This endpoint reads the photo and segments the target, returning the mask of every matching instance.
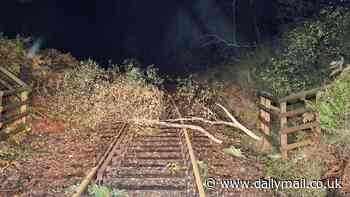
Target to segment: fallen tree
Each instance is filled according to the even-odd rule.
[[[237,120],[227,109],[220,104],[217,104],[225,113],[230,119],[232,122],[217,120],[214,121],[206,119],[199,117],[179,118],[177,119],[169,119],[162,121],[158,120],[136,119],[131,120],[130,124],[136,124],[142,126],[154,126],[154,125],[173,128],[180,128],[189,129],[201,132],[214,142],[217,143],[221,144],[223,142],[222,141],[211,134],[202,127],[197,125],[189,124],[184,124],[183,122],[187,121],[192,122],[201,122],[212,125],[224,125],[240,129],[241,130],[246,134],[252,138],[259,141],[261,140],[261,137],[260,137],[255,134],[250,130],[244,126],[239,122]]]
[[[218,139],[212,135],[207,131],[201,127],[196,125],[182,124],[165,122],[161,121],[153,120],[137,120],[132,123],[135,123],[139,125],[149,125],[147,126],[156,125],[165,127],[178,128],[195,130],[201,132],[208,137],[213,141],[220,144],[222,143],[222,140]]]

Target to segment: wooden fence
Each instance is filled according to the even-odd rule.
[[[296,142],[290,144],[288,139],[289,135],[295,133],[308,130],[317,136],[321,132],[318,113],[312,111],[306,107],[306,102],[316,99],[316,94],[321,89],[317,88],[311,90],[299,92],[280,99],[275,97],[267,92],[259,91],[258,94],[260,102],[259,103],[259,109],[260,131],[265,136],[263,142],[263,147],[271,146],[271,140],[272,120],[277,120],[279,123],[279,131],[278,131],[280,151],[284,159],[288,158],[288,151],[304,146],[313,144],[316,140],[311,138]],[[296,121],[298,125],[294,125],[296,119],[300,121]]]
[[[25,123],[26,123],[26,118],[29,112],[28,108],[29,100],[29,94],[31,90],[27,85],[13,74],[3,67],[0,66],[0,140],[6,140],[10,135],[14,135],[25,130],[29,130]]]

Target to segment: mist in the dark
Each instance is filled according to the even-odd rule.
[[[161,70],[171,70],[175,67],[182,68],[186,63],[190,64],[191,57],[186,57],[188,51],[194,50],[200,53],[203,50],[213,50],[202,46],[206,43],[202,38],[209,35],[214,35],[228,42],[233,42],[233,35],[234,31],[233,22],[232,1],[228,0],[221,1],[213,0],[195,0],[191,1],[179,0],[169,0],[165,1],[157,0],[146,1],[128,0],[108,0],[103,1],[81,0],[64,1],[48,0],[7,0],[0,3],[0,32],[4,32],[6,36],[13,37],[18,34],[31,36],[42,40],[43,47],[54,48],[71,53],[80,59],[91,58],[104,63],[109,60],[118,63],[127,58],[135,58],[146,64],[157,64]],[[237,1],[236,22],[237,42],[248,44],[254,43],[259,39],[267,39],[275,33],[274,25],[270,23],[273,16],[272,1],[265,1],[256,4],[256,8],[252,7],[248,1]],[[262,38],[257,38],[254,28],[254,13],[259,21],[259,28]]]

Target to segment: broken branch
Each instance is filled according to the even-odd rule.
[[[165,121],[168,122],[173,122],[190,121],[197,121],[206,123],[212,125],[224,125],[233,127],[238,128],[240,128],[237,125],[231,122],[221,121],[213,121],[198,117],[193,117],[189,118],[185,118],[173,119],[169,119]]]
[[[207,131],[201,127],[200,126],[184,124],[173,123],[163,122],[155,120],[137,120],[133,121],[135,124],[144,125],[157,125],[167,127],[178,128],[182,128],[194,130],[201,132],[213,141],[217,143],[222,144],[222,140],[217,139],[217,138],[212,135]]]
[[[248,129],[238,122],[228,110],[220,104],[217,103],[216,105],[218,105],[228,116],[233,122],[235,125],[249,136],[256,140],[260,141],[262,138],[258,136]]]

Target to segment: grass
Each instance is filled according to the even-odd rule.
[[[318,157],[319,158],[309,157],[303,157],[304,153],[300,152],[294,155],[291,159],[286,160],[280,159],[273,159],[265,161],[265,175],[272,178],[279,180],[295,180],[306,179],[307,181],[316,180],[321,180],[322,178],[323,167],[322,158]],[[316,196],[321,197],[325,197],[326,193],[325,189],[298,188],[298,189],[293,188],[289,188],[283,190],[279,189],[275,192],[279,191],[284,193],[288,196],[293,197],[301,197],[299,196],[308,197],[312,197]]]

